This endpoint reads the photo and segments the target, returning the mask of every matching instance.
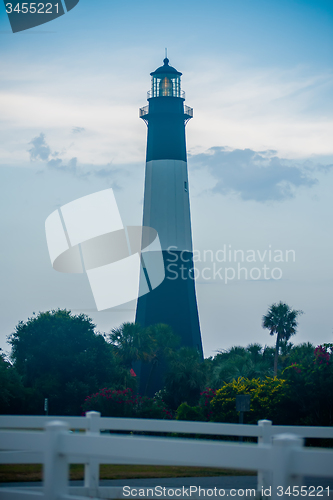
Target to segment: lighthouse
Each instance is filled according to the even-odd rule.
[[[158,287],[137,299],[136,322],[145,327],[159,323],[168,324],[181,340],[181,346],[191,347],[197,350],[202,359],[203,352],[195,289],[188,177],[185,126],[193,116],[193,109],[184,104],[185,94],[181,88],[181,73],[169,65],[169,60],[166,56],[162,66],[151,73],[151,89],[147,94],[148,105],[140,109],[139,115],[148,126],[147,139],[144,201],[143,214],[143,225],[154,228],[158,233],[162,250],[165,270],[165,279]],[[149,371],[149,367],[143,363],[140,370],[140,392],[152,395],[163,387],[163,367],[159,368],[152,378],[148,391],[144,391]]]

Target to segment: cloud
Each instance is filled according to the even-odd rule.
[[[54,159],[52,159],[46,164],[51,168],[52,168],[75,174],[75,176],[78,172],[77,163],[77,159],[78,158],[74,157],[69,160],[67,164],[64,163],[62,159],[58,158]]]
[[[144,123],[137,118],[137,107],[144,105],[145,93],[149,86],[149,73],[151,69],[149,61],[143,67],[127,49],[109,54],[109,65],[103,66],[96,60],[94,70],[87,73],[86,59],[79,60],[75,70],[62,59],[49,62],[41,69],[36,62],[26,58],[18,66],[9,56],[0,69],[3,82],[0,92],[0,105],[1,109],[0,132],[3,144],[0,153],[1,160],[21,164],[23,153],[19,148],[18,137],[33,137],[39,129],[52,135],[54,149],[59,150],[68,138],[76,141],[71,155],[90,163],[106,164],[111,159],[120,164],[143,161],[145,155],[146,133]],[[197,55],[184,60],[184,90],[188,91],[188,104],[194,107],[194,118],[188,126],[188,145],[204,151],[213,146],[221,145],[220,139],[234,148],[250,148],[256,151],[276,148],[282,157],[292,158],[316,155],[332,154],[333,115],[330,104],[333,82],[332,72],[298,66],[281,69],[270,65],[262,67],[245,65],[233,58],[209,56],[204,57]],[[128,57],[131,63],[124,71],[123,61]],[[134,63],[136,78],[132,78]],[[57,77],[60,73],[63,77],[60,82]],[[23,82],[22,71],[27,77]],[[121,73],[123,78],[114,78]],[[110,94],[110,80],[113,84]]]
[[[30,155],[30,160],[33,161],[41,160],[42,161],[47,161],[51,153],[51,151],[50,147],[46,144],[45,140],[45,136],[42,132],[39,136],[32,139],[29,144],[32,144],[32,148],[28,150]]]
[[[250,149],[237,149],[233,150],[223,147],[212,147],[207,152],[191,156],[191,163],[196,168],[206,167],[217,182],[211,191],[224,195],[236,192],[244,200],[254,200],[259,202],[276,201],[282,201],[294,197],[296,189],[300,187],[311,187],[319,181],[312,175],[317,171],[328,171],[332,166],[313,165],[310,161],[300,162],[276,157],[276,151],[270,150],[257,152]]]
[[[309,170],[316,170],[319,172],[328,173],[332,170],[333,166],[333,164],[318,164],[314,167],[312,163],[309,163],[309,165],[305,165],[305,168]]]
[[[91,175],[96,177],[108,179],[109,178],[112,182],[113,189],[120,189],[120,187],[114,179],[115,175],[126,174],[126,170],[123,168],[111,168],[112,162],[102,165],[78,164],[78,157],[73,157],[68,160],[60,157],[61,152],[53,151],[47,143],[45,139],[45,134],[42,133],[38,136],[28,143],[34,146],[28,150],[30,157],[30,161],[38,161],[45,162],[48,168],[54,170],[74,175],[79,178],[86,178]]]
[[[30,161],[40,161],[47,162],[48,167],[53,168],[59,170],[67,171],[76,174],[77,172],[77,158],[71,158],[66,165],[60,157],[58,152],[52,152],[51,148],[46,142],[44,133],[42,133],[38,136],[31,140],[29,144],[32,144],[32,148],[28,150],[30,157]]]
[[[62,164],[62,160],[58,158],[59,159],[53,159],[48,162],[48,166],[50,166],[52,168],[61,168]]]
[[[111,176],[109,175],[127,174],[127,171],[122,168],[116,168],[112,167],[112,163],[110,162],[104,167],[96,168],[90,172],[94,174],[94,175],[101,178],[106,178]]]

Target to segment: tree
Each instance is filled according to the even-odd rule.
[[[289,383],[290,400],[296,408],[294,421],[289,422],[293,425],[333,426],[333,420],[333,344],[326,344],[320,345],[315,348],[308,343],[298,346],[297,359],[282,372],[282,376]],[[312,347],[312,357],[310,351],[310,347]],[[305,353],[304,357],[300,356]]]
[[[237,423],[239,418],[235,402],[237,395],[242,395],[246,394],[251,396],[250,411],[246,413],[246,423],[254,424],[261,419],[267,419],[271,420],[276,424],[284,425],[290,423],[290,401],[288,391],[288,385],[285,380],[271,377],[267,377],[262,382],[258,379],[249,379],[241,377],[223,385],[220,389],[216,391],[216,395],[211,399],[210,405],[212,412],[210,419],[211,421]]]
[[[235,346],[220,352],[212,359],[204,360],[207,370],[207,382],[210,388],[219,389],[225,382],[229,382],[240,377],[250,378],[258,378],[262,379],[273,374],[272,363],[267,357],[267,348],[263,348],[260,344],[249,344],[246,348],[239,346]]]
[[[20,412],[24,405],[25,393],[21,378],[15,369],[7,359],[3,353],[0,353],[0,385],[1,389],[0,394],[0,414],[14,414]]]
[[[149,371],[144,389],[144,394],[148,396],[152,392],[152,382],[154,375],[158,377],[160,372],[164,373],[168,361],[175,351],[179,344],[180,340],[178,336],[174,334],[171,327],[165,324],[155,324],[148,327],[146,330],[150,340],[150,350],[148,359],[149,363]]]
[[[114,390],[105,388],[98,392],[87,397],[84,403],[83,407],[85,411],[99,411],[102,416],[113,417],[138,418],[163,419],[168,418],[172,418],[172,414],[166,407],[163,401],[141,396],[134,393],[132,389]]]
[[[104,386],[113,386],[119,383],[120,370],[110,347],[103,336],[95,333],[95,326],[90,318],[83,314],[73,316],[70,311],[57,309],[53,311],[44,312],[30,318],[25,322],[20,321],[8,341],[12,348],[11,357],[14,367],[22,378],[22,382],[30,394],[25,411],[27,413],[42,413],[44,398],[49,398],[50,414],[80,414],[82,404],[87,395],[98,390]]]
[[[154,385],[154,380],[165,367],[167,358],[179,344],[179,338],[172,331],[170,326],[163,324],[155,324],[144,328],[140,325],[136,323],[124,323],[119,327],[112,330],[108,337],[114,353],[116,357],[126,369],[128,375],[132,367],[137,372],[141,374],[140,386],[139,390],[142,395],[152,395],[156,392],[152,386]],[[131,378],[126,375],[125,379]],[[124,386],[128,387],[127,382]]]
[[[109,339],[115,354],[120,360],[123,365],[129,370],[130,370],[136,361],[146,361],[150,359],[151,355],[151,341],[147,329],[142,328],[139,324],[135,323],[125,322],[120,327],[112,329],[109,335]]]
[[[269,308],[267,314],[262,317],[262,327],[270,330],[270,335],[277,334],[276,341],[274,361],[274,375],[277,376],[278,360],[279,348],[281,339],[288,341],[292,335],[296,334],[296,330],[298,325],[297,318],[299,315],[303,314],[303,311],[291,309],[288,305],[280,301],[278,304],[274,303]]]
[[[305,343],[293,346],[288,357],[288,366],[295,364],[303,363],[310,364],[314,362],[315,355],[314,357],[315,346],[309,342]]]
[[[185,402],[191,405],[197,404],[202,390],[205,386],[206,378],[205,367],[197,350],[187,347],[182,347],[177,351],[172,353],[169,358],[169,368],[166,375],[166,379],[165,390],[163,399],[171,409],[176,410],[181,403]]]

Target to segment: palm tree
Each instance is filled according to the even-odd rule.
[[[226,382],[228,383],[241,377],[250,378],[248,379],[257,378],[264,379],[271,374],[272,369],[267,361],[264,357],[262,351],[263,349],[261,345],[257,344],[251,344],[246,347],[235,346],[218,355],[210,374],[210,379],[209,383],[210,387],[218,389]]]
[[[150,348],[149,355],[146,361],[148,361],[150,365],[150,369],[144,393],[146,395],[149,389],[152,376],[161,365],[165,364],[166,360],[170,357],[178,346],[180,340],[178,336],[174,334],[171,327],[165,324],[155,324],[145,328],[150,341]]]
[[[109,335],[109,339],[115,354],[120,360],[124,367],[129,370],[132,368],[133,363],[139,360],[146,361],[151,357],[150,337],[146,329],[135,323],[131,323],[127,322],[122,324],[120,327],[112,329]]]
[[[171,409],[176,410],[181,403],[186,402],[191,406],[197,404],[200,397],[200,392],[205,388],[206,374],[206,368],[200,357],[199,353],[196,349],[183,346],[177,351],[170,354],[169,359],[169,368],[166,375],[165,394],[165,401]]]
[[[298,325],[297,318],[299,315],[303,314],[303,311],[291,309],[288,305],[280,301],[278,304],[274,303],[269,308],[267,314],[262,317],[262,327],[270,330],[270,335],[277,334],[274,361],[274,375],[277,376],[277,369],[280,341],[284,340],[288,341],[292,335],[296,334],[296,330]]]
[[[291,349],[288,361],[288,366],[294,363],[298,364],[309,365],[313,363],[315,358],[314,357],[315,345],[309,342],[303,343],[295,346]]]

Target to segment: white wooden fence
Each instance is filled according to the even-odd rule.
[[[122,488],[99,486],[99,464],[140,464],[218,467],[258,471],[257,495],[270,488],[273,499],[288,498],[282,492],[289,486],[301,486],[303,475],[318,477],[333,477],[333,450],[303,448],[303,438],[333,438],[333,428],[321,427],[274,426],[270,421],[262,420],[255,425],[211,423],[140,419],[105,418],[96,412],[88,412],[85,417],[0,416],[0,463],[15,464],[43,463],[43,486],[38,488],[0,488],[0,498],[4,500],[43,500],[82,500],[86,498],[122,498]],[[225,441],[136,435],[135,432],[174,433],[258,437],[258,443],[232,443]],[[85,463],[85,479],[83,487],[69,487],[68,463]],[[100,434],[100,430],[133,431],[131,435],[113,434]],[[85,430],[86,432],[74,433],[68,429]],[[325,490],[321,496],[328,496],[329,491]]]

